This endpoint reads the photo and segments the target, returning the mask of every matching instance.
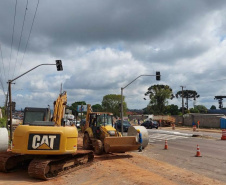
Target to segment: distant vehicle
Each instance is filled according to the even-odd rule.
[[[77,128],[80,128],[80,121],[76,121],[78,122],[75,122]]]
[[[158,123],[157,121],[149,120],[146,121],[140,125],[143,126],[148,129],[151,128],[151,129],[154,128],[158,129],[159,124]]]
[[[86,121],[86,119],[82,119],[80,122],[80,127],[82,131],[83,132],[84,132]]]
[[[131,125],[128,121],[124,120],[123,123],[123,132],[127,132],[129,128],[130,126],[131,128]],[[116,121],[115,125],[116,129],[117,130],[121,132],[121,120],[117,120],[119,121]]]

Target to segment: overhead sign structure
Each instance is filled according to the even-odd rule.
[[[86,112],[87,110],[87,105],[78,105],[77,108],[77,112]]]

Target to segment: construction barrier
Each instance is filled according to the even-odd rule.
[[[0,128],[0,151],[7,151],[8,147],[8,143],[9,137],[8,136],[8,132],[6,128]]]
[[[197,150],[196,157],[202,157],[201,154],[200,149],[198,144],[197,146]]]
[[[165,141],[165,145],[164,149],[167,150],[168,148],[168,144],[166,139]]]
[[[193,125],[193,131],[196,131],[196,125]]]
[[[226,140],[226,130],[222,130],[222,135],[221,140]]]
[[[175,124],[173,123],[170,125],[172,126],[172,130],[175,130]]]
[[[149,137],[147,129],[143,126],[133,126],[129,127],[127,134],[127,136],[136,136],[137,140],[138,143],[138,137],[137,130],[139,129],[142,135],[142,141],[143,139],[142,143],[142,147],[144,148],[148,145],[149,139]]]

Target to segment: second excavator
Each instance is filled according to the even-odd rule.
[[[113,114],[108,112],[92,112],[91,105],[89,104],[88,103],[87,108],[86,123],[84,128],[82,128],[83,132],[84,132],[83,143],[83,148],[87,150],[88,149],[93,149],[96,154],[102,154],[103,152],[108,153],[112,152],[113,153],[118,153],[136,150],[138,150],[140,144],[136,141],[136,137],[134,136],[130,136],[122,137],[121,133],[116,130],[113,126]]]

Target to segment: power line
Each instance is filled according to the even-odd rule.
[[[5,96],[6,96],[3,84],[2,79],[0,77],[0,81],[2,88],[2,90]]]
[[[10,67],[11,63],[12,52],[12,48],[14,37],[15,23],[16,14],[17,0],[16,1],[15,8],[14,17],[13,30],[12,37],[11,46],[10,59],[9,65],[8,78],[9,78]]]
[[[17,62],[19,50],[20,48],[22,35],[23,33],[24,26],[26,15],[28,4],[28,0],[27,1],[25,9],[24,17],[21,31],[20,38],[18,46],[16,59],[13,73],[13,77],[14,79],[14,75]]]
[[[39,1],[41,0],[38,0],[38,1],[35,12],[32,23],[28,38],[25,48],[22,60],[20,66],[19,71],[20,71],[24,58],[27,48],[30,37],[32,30],[33,26],[37,11],[39,5]]]
[[[4,80],[2,80],[6,82],[5,68],[4,65],[3,56],[2,52],[1,43],[0,45],[1,59],[4,73]],[[2,69],[1,67],[0,70]],[[2,73],[1,74],[2,76]]]

